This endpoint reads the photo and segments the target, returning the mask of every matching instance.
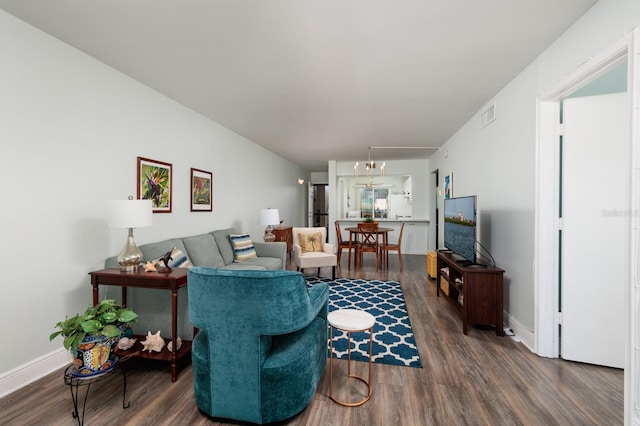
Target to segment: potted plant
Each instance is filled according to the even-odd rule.
[[[60,329],[49,336],[50,341],[59,336],[64,337],[63,347],[70,351],[73,359],[74,367],[73,374],[80,376],[86,376],[104,372],[116,365],[116,359],[113,349],[123,331],[129,323],[135,321],[137,317],[136,313],[111,299],[106,299],[96,305],[88,307],[84,313],[75,315],[60,322],[54,326]]]
[[[373,216],[369,215],[367,216],[365,216],[363,222],[369,224],[377,223]]]

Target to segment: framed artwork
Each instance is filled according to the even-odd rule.
[[[453,173],[451,172],[450,174],[445,176],[444,179],[444,191],[445,199],[448,199],[453,197],[452,190],[452,181]]]
[[[212,193],[212,173],[202,170],[191,168],[191,211],[212,211],[213,200]]]
[[[152,199],[153,213],[171,213],[172,209],[172,164],[139,157],[137,159],[137,199]]]

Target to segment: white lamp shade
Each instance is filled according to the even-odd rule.
[[[260,216],[260,225],[276,225],[280,223],[279,213],[278,209],[262,209]]]
[[[136,228],[150,226],[152,225],[153,210],[151,200],[111,200],[108,204],[108,222],[110,227],[115,228]]]

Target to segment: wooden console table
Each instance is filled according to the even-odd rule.
[[[460,314],[462,318],[463,333],[467,334],[468,324],[490,325],[495,326],[497,336],[504,336],[503,321],[503,278],[504,270],[489,266],[466,266],[457,261],[453,254],[449,252],[437,252],[437,297],[443,294]],[[448,268],[448,272],[443,272],[443,268]]]
[[[292,250],[293,243],[292,230],[292,226],[275,226],[272,232],[276,237],[275,242],[285,242],[287,245],[287,253],[290,257]]]
[[[176,351],[178,300],[178,289],[187,286],[187,268],[175,268],[170,272],[145,272],[141,267],[135,272],[123,272],[118,268],[110,268],[89,273],[93,290],[93,305],[99,304],[99,285],[118,286],[122,288],[121,304],[126,306],[127,300],[127,287],[148,288],[171,291],[172,331],[172,351],[168,351],[165,347],[161,352],[143,352],[141,342],[147,336],[133,336],[138,339],[134,347],[126,351],[119,351],[119,353],[130,354],[143,358],[171,362],[171,379],[174,383],[177,379],[177,361],[191,352],[192,341],[183,340],[180,350]],[[196,331],[194,328],[194,336]]]

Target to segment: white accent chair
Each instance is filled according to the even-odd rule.
[[[337,263],[337,256],[335,252],[334,244],[325,243],[327,232],[325,227],[294,227],[292,230],[294,260],[298,271],[308,268],[318,268],[318,275],[320,275],[320,268],[325,267],[332,267],[332,279],[335,279],[335,274]],[[322,251],[308,251],[303,253],[299,238],[299,234],[313,234],[316,233],[321,233]]]

